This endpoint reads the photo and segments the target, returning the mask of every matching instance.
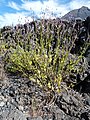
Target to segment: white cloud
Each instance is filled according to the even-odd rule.
[[[90,8],[90,0],[73,0],[69,3],[69,7],[72,11],[72,9],[77,9],[83,6],[85,6],[89,8]]]
[[[35,15],[36,13],[39,18],[41,16],[40,12],[41,14],[41,11],[43,11],[47,13],[48,12],[50,12],[51,14],[51,12],[56,13],[59,17],[61,13],[61,16],[65,15],[65,14],[71,10],[81,8],[79,7],[85,6],[90,7],[90,0],[87,0],[87,3],[86,0],[72,0],[71,2],[64,4],[61,3],[61,5],[59,0],[53,0],[43,1],[43,3],[39,1],[33,1],[25,0],[21,0],[22,2],[22,4],[21,5],[15,4],[17,3],[12,2],[12,4],[10,2],[9,5],[10,3],[12,8],[13,5],[13,8],[15,8],[19,10],[21,9],[22,10],[30,11],[30,10],[34,11]],[[48,11],[47,12],[47,9],[48,7]]]
[[[48,8],[50,13],[50,11],[53,12],[57,12],[62,14],[63,16],[65,13],[66,11],[67,13],[66,6],[61,5],[57,4],[59,3],[55,1],[57,0],[47,0],[49,1],[45,1],[42,3],[39,1],[31,1],[33,2],[27,1],[28,2],[25,1],[21,6],[22,9],[26,10],[30,10],[30,9],[34,11],[35,13],[39,13],[42,11],[40,10],[47,12],[49,11],[45,10]]]
[[[35,1],[31,0],[33,1],[27,0],[20,0],[23,2],[20,4],[18,4],[14,2],[13,1],[8,3],[8,6],[16,10],[22,10],[16,13],[5,13],[5,14],[0,16],[0,26],[9,25],[11,25],[13,23],[14,25],[19,23],[21,20],[21,23],[25,23],[24,22],[26,18],[25,17],[29,16],[28,19],[31,21],[32,19],[29,15],[30,15],[31,11],[32,10],[38,18],[42,17],[44,15],[40,13],[42,12],[42,11],[46,13],[44,17],[47,18],[52,17],[52,18],[55,16],[51,16],[52,12],[58,15],[56,16],[59,17],[64,15],[70,11],[70,10],[77,9],[83,6],[86,6],[90,8],[90,0],[71,0],[70,2],[62,4],[62,1],[60,4],[60,0],[49,0],[43,1],[43,3],[39,1]],[[24,10],[27,12],[20,12]],[[20,21],[17,20],[19,19]],[[33,17],[33,14],[32,15]]]
[[[69,11],[65,8],[67,8],[66,5],[58,4],[58,1],[57,3],[58,0],[53,0],[43,1],[43,3],[39,1],[33,1],[25,0],[21,0],[22,2],[22,4],[20,5],[16,4],[18,3],[13,2],[13,1],[8,3],[8,6],[14,9],[19,10],[24,10],[28,11],[32,10],[33,11],[38,15],[40,15],[41,11],[48,12],[61,13],[61,15],[63,15],[67,12]],[[50,11],[47,11],[47,7],[48,9]]]
[[[8,3],[8,6],[13,9],[18,10],[20,10],[20,6],[14,2],[12,1]]]
[[[10,25],[10,27],[13,23],[13,25],[20,24],[24,24],[24,23],[32,21],[32,18],[30,16],[28,17],[27,18],[28,14],[23,12],[21,13],[6,13],[2,16],[1,14],[0,17],[0,27],[2,28],[4,26]]]

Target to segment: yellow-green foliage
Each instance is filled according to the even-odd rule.
[[[38,48],[38,53],[34,50],[27,52],[29,51],[25,51],[19,46],[18,45],[16,49],[12,48],[11,49],[12,53],[9,56],[8,61],[6,57],[7,64],[8,62],[7,67],[8,71],[13,72],[19,72],[17,73],[24,75],[22,76],[27,77],[34,82],[35,82],[39,85],[46,90],[58,90],[59,92],[60,88],[60,84],[62,79],[61,73],[57,73],[55,67],[56,66],[54,62],[54,65],[51,65],[52,59],[52,54],[47,55],[43,50],[43,54],[42,55],[40,51],[39,50]]]
[[[5,52],[7,50],[6,46],[4,42],[1,42],[0,45],[0,55],[2,56]]]
[[[16,72],[21,75],[28,78],[39,85],[39,86],[45,90],[49,90],[57,92],[60,92],[60,86],[62,79],[63,81],[63,76],[66,76],[72,72],[72,70],[79,72],[79,68],[76,67],[79,62],[81,58],[82,57],[77,57],[80,59],[70,59],[69,61],[69,56],[71,48],[73,47],[74,41],[74,36],[72,42],[72,34],[71,37],[67,30],[65,34],[65,32],[61,32],[61,27],[58,27],[57,30],[57,41],[56,45],[57,47],[52,50],[52,43],[54,39],[54,36],[48,23],[48,26],[47,24],[46,32],[44,32],[42,23],[40,27],[40,29],[35,32],[39,34],[39,37],[34,38],[37,39],[34,41],[33,37],[31,40],[32,33],[28,33],[26,40],[29,41],[29,50],[27,50],[27,46],[26,44],[25,49],[20,45],[19,44],[15,47],[17,48],[10,47],[9,51],[12,51],[6,57],[5,59],[6,65],[7,70],[11,72]],[[68,40],[68,41],[70,45],[69,47],[67,44],[61,44],[61,40],[63,39],[63,42]],[[66,39],[66,34],[67,34],[68,37]],[[32,40],[33,38],[33,42],[32,44]],[[53,27],[52,28],[53,30]]]

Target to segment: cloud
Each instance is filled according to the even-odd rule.
[[[44,0],[42,3],[41,0],[21,0],[21,4],[19,3],[15,3],[14,1],[8,2],[8,7],[12,8],[16,10],[16,13],[6,13],[2,15],[0,15],[0,26],[9,25],[11,25],[13,23],[14,25],[19,23],[19,22],[23,24],[26,20],[26,16],[31,22],[32,18],[30,18],[34,15],[35,16],[38,18],[39,18],[43,17],[43,14],[44,16],[44,18],[50,18],[48,17],[54,18],[55,16],[58,17],[62,16],[69,12],[70,10],[77,9],[83,6],[85,6],[89,8],[90,8],[90,0],[66,0],[62,2],[62,0]],[[65,1],[69,1],[67,2],[65,4]],[[43,13],[44,13],[45,13],[44,15]]]
[[[15,26],[16,24],[23,24],[27,22],[29,22],[32,21],[32,18],[30,16],[28,16],[28,13],[24,13],[23,11],[22,13],[17,12],[17,13],[5,13],[4,15],[0,15],[0,26],[2,28],[3,26],[7,26],[10,25],[11,26],[11,25],[14,25]],[[28,17],[27,16],[28,16]]]
[[[8,3],[8,6],[11,8],[18,10],[22,10],[31,11],[31,10],[36,14],[37,14],[39,17],[42,11],[48,13],[46,12],[52,12],[56,14],[60,14],[60,12],[62,16],[63,15],[67,12],[69,11],[65,8],[68,8],[66,6],[61,4],[62,5],[58,4],[58,0],[46,0],[42,2],[40,0],[36,1],[22,0],[21,0],[22,2],[22,4],[20,5],[14,2],[13,1]],[[47,10],[48,8],[48,11]]]
[[[45,12],[45,13],[49,12],[47,13],[52,13],[52,11],[55,15],[56,13],[59,18],[61,14],[62,17],[64,15],[71,10],[81,8],[79,7],[85,6],[90,7],[90,0],[87,0],[87,3],[86,0],[69,0],[70,1],[65,3],[64,1],[63,4],[61,0],[44,0],[42,3],[41,0],[34,1],[32,0],[33,1],[27,0],[20,0],[23,2],[21,3],[23,4],[19,5],[13,2],[9,3],[9,7],[14,8],[16,8],[16,10],[23,10],[30,11],[32,10],[39,18],[41,15],[41,11]],[[66,1],[68,0],[66,0],[64,0]]]
[[[8,3],[8,7],[9,7],[16,10],[20,10],[20,6],[14,2],[12,1]]]
[[[45,13],[50,12],[59,13],[57,14],[61,13],[61,15],[63,15],[67,12],[69,11],[65,8],[68,8],[64,5],[62,5],[58,4],[57,0],[49,0],[47,1],[43,1],[43,3],[39,1],[30,1],[32,2],[28,1],[23,2],[22,6],[21,4],[21,9],[29,11],[32,10],[39,15],[41,12],[42,11],[47,12]],[[48,12],[47,10],[48,8]]]
[[[85,6],[89,8],[90,8],[90,0],[85,1],[87,0],[72,0],[69,4],[69,6],[70,10],[75,9],[77,9],[83,6]]]

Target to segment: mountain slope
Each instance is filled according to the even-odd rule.
[[[72,20],[79,17],[80,18],[84,19],[88,16],[90,16],[90,9],[88,7],[82,6],[81,8],[73,10],[69,12],[60,19]]]

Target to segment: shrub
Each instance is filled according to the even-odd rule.
[[[10,53],[6,54],[5,60],[6,66],[5,68],[10,72],[17,73],[23,76],[28,78],[32,81],[36,83],[42,88],[47,91],[49,90],[49,91],[58,93],[60,92],[60,88],[61,80],[62,82],[67,75],[73,74],[72,71],[76,72],[77,73],[83,70],[82,66],[77,67],[79,63],[83,56],[82,52],[80,56],[73,56],[70,52],[74,44],[76,35],[74,29],[68,28],[65,29],[61,24],[59,25],[55,23],[51,24],[51,21],[46,21],[48,22],[42,21],[39,24],[39,28],[36,24],[36,31],[30,32],[27,34],[25,40],[21,39],[21,42],[19,39],[17,46],[14,48],[12,45],[9,49]],[[24,47],[20,44],[23,43],[24,45]]]

